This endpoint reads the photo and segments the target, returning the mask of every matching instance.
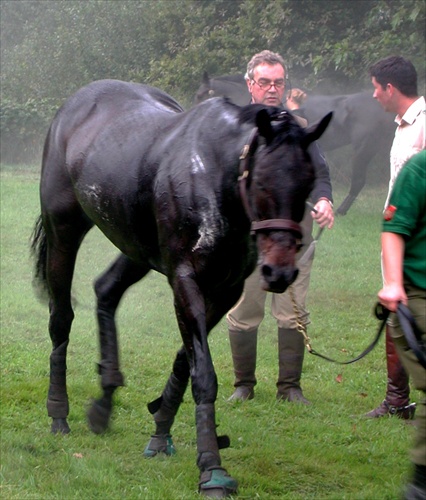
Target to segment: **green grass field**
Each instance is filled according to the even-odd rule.
[[[101,436],[92,435],[86,424],[85,411],[90,399],[99,395],[98,377],[95,370],[98,350],[92,283],[118,252],[96,229],[89,233],[79,254],[74,285],[76,305],[68,358],[68,386],[71,406],[69,420],[72,431],[68,436],[52,436],[45,406],[48,381],[48,361],[51,347],[47,329],[48,307],[38,302],[32,289],[32,263],[29,257],[29,238],[38,212],[38,168],[3,167],[1,177],[1,481],[0,497],[6,499],[128,499],[169,500],[198,498],[194,417],[194,405],[189,391],[176,419],[173,435],[178,454],[171,458],[144,459],[142,453],[155,427],[145,405],[160,395],[180,341],[173,310],[171,293],[164,277],[152,273],[127,293],[118,312],[122,368],[126,377],[126,386],[117,391],[111,431]],[[261,327],[255,400],[243,404],[226,402],[233,389],[232,365],[225,321],[211,333],[210,344],[219,382],[217,406],[218,433],[230,435],[231,447],[222,451],[222,460],[229,473],[240,482],[238,499],[359,499],[372,500],[397,499],[410,471],[408,454],[415,429],[398,419],[363,420],[360,416],[378,404],[384,397],[386,379],[384,341],[363,360],[348,366],[333,364],[307,354],[303,374],[304,393],[313,404],[309,407],[276,402],[277,352],[276,326],[268,313]],[[386,190],[385,185],[364,190],[347,216],[338,218],[334,229],[323,234],[318,245],[309,297],[312,324],[309,331],[315,350],[345,361],[360,353],[372,340],[379,325],[371,313],[380,286],[379,241],[381,211]],[[337,204],[346,192],[337,186],[335,195]]]

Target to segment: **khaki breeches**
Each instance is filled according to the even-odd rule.
[[[296,316],[292,302],[288,290],[281,294],[267,292],[262,289],[260,283],[260,271],[257,266],[255,270],[246,280],[243,293],[236,305],[227,313],[227,321],[229,329],[239,331],[251,331],[257,329],[264,317],[266,300],[271,301],[271,313],[276,320],[279,328],[297,328]],[[313,254],[310,259],[302,265],[298,265],[299,271],[297,279],[291,286],[293,290],[299,312],[302,322],[306,325],[310,323],[308,310],[306,308],[306,298],[309,286],[311,269],[313,260]],[[302,251],[298,257],[300,259],[308,247],[312,240],[312,218],[308,209],[301,224],[304,236],[302,242],[304,246]]]

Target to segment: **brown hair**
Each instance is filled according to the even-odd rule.
[[[384,90],[389,82],[400,91],[403,95],[410,97],[417,97],[417,73],[415,67],[409,60],[399,56],[391,56],[379,61],[370,67],[370,76],[375,78]]]

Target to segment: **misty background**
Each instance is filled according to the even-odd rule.
[[[425,94],[425,0],[144,0],[84,0],[0,0],[1,56],[1,105],[0,109],[1,159],[3,164],[40,163],[42,146],[50,123],[57,109],[68,97],[82,86],[94,80],[109,78],[145,83],[161,88],[177,99],[186,108],[190,107],[205,70],[212,76],[245,72],[247,62],[254,53],[267,49],[280,53],[286,61],[292,86],[317,94],[347,94],[372,89],[368,69],[371,64],[388,55],[401,55],[413,61],[419,75],[419,94]],[[388,164],[383,171],[388,177]]]

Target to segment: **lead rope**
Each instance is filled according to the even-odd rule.
[[[305,346],[310,353],[328,361],[344,365],[353,363],[361,359],[369,353],[375,346],[378,342],[386,324],[387,316],[379,311],[380,305],[376,306],[375,313],[376,317],[381,321],[378,331],[374,340],[360,355],[353,359],[344,362],[332,359],[317,352],[310,346],[311,340],[307,334],[306,327],[302,320],[301,314],[296,300],[294,290],[292,286],[289,286],[288,289],[293,308],[294,313],[296,317],[297,331],[303,336]],[[409,344],[415,353],[422,365],[426,367],[426,353],[421,353],[421,348],[419,349],[414,336],[413,347],[415,343],[416,345],[414,350],[409,341]],[[313,247],[321,235],[322,230],[321,228],[315,240],[313,241],[305,254]],[[314,207],[311,203],[307,202],[308,206],[311,210],[316,211]],[[402,322],[403,316],[399,306],[398,310],[401,314],[400,322]],[[409,329],[408,327],[403,330],[408,341],[407,333],[404,331]],[[411,334],[410,341],[414,335],[411,329]],[[414,319],[412,320],[415,324]]]
[[[331,362],[343,365],[351,364],[361,359],[369,353],[375,346],[379,340],[386,323],[387,317],[381,317],[377,312],[377,305],[376,308],[376,314],[377,318],[382,320],[375,338],[371,344],[358,356],[348,361],[338,361],[323,355],[315,351],[310,344],[311,340],[306,332],[306,325],[302,321],[300,311],[297,304],[292,286],[291,285],[288,289],[296,318],[297,326],[297,331],[303,335],[304,339],[304,343],[309,353]],[[423,353],[421,363],[426,363],[426,355]]]
[[[307,335],[306,326],[302,321],[301,315],[295,297],[294,290],[291,285],[288,289],[291,300],[296,318],[297,326],[297,331],[302,334],[304,338],[304,342],[305,346],[310,353],[312,353],[312,348],[310,344],[311,340],[309,336]]]

